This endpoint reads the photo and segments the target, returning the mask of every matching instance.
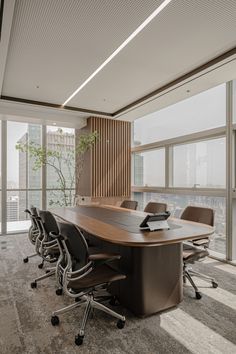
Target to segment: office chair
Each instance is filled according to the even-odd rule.
[[[39,231],[39,235],[36,240],[35,246],[37,254],[42,258],[42,262],[40,266],[41,269],[45,261],[49,263],[55,263],[58,259],[60,253],[57,242],[55,239],[50,236],[50,232],[54,232],[56,234],[60,234],[58,229],[56,220],[51,212],[39,210],[38,213],[39,216],[35,217],[35,222],[37,225]],[[31,284],[31,288],[36,288],[38,282],[53,275],[56,271],[56,267],[46,268],[46,274],[36,278],[34,280]],[[59,289],[57,289],[57,295],[61,295],[62,291]]]
[[[192,278],[192,276],[196,276],[204,280],[208,281],[212,283],[213,288],[217,288],[218,285],[214,278],[205,275],[195,271],[188,267],[189,264],[193,264],[197,261],[201,261],[210,254],[207,250],[209,246],[209,238],[200,238],[197,240],[191,241],[192,244],[183,244],[183,278],[185,283],[187,278],[195,291],[196,299],[201,299],[202,296]],[[207,208],[191,206],[186,207],[181,216],[181,219],[197,222],[209,225],[214,227],[214,212],[211,208]]]
[[[163,203],[153,202],[149,202],[146,206],[144,210],[144,212],[155,214],[159,213],[164,212],[167,210],[167,204]]]
[[[51,322],[53,326],[59,325],[59,315],[85,304],[85,309],[79,333],[75,338],[75,345],[82,345],[85,332],[85,328],[90,312],[95,308],[107,313],[118,319],[117,328],[123,328],[125,324],[125,317],[112,310],[101,303],[104,299],[100,297],[96,298],[97,292],[102,289],[106,289],[112,283],[119,280],[125,279],[126,276],[117,272],[110,267],[108,263],[112,261],[120,259],[120,255],[114,254],[98,254],[90,255],[86,241],[83,235],[75,225],[63,222],[58,222],[59,230],[59,235],[51,234],[57,240],[60,251],[60,256],[57,263],[57,269],[56,274],[65,294],[75,299],[75,303],[52,313]]]
[[[137,201],[129,200],[125,200],[121,203],[120,207],[123,208],[134,210],[136,210],[138,205],[138,202]]]
[[[28,232],[28,237],[30,242],[35,246],[36,240],[39,235],[39,230],[36,222],[34,216],[38,216],[37,211],[35,207],[31,206],[30,209],[31,210],[27,209],[24,211],[29,216],[31,223],[31,225]],[[36,251],[35,253],[29,255],[24,258],[23,257],[23,262],[28,264],[29,258],[32,258],[38,255]]]

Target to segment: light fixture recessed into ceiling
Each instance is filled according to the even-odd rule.
[[[173,0],[166,0],[162,2],[162,3],[133,33],[111,54],[91,75],[74,91],[62,105],[63,106],[64,106],[76,95],[97,75],[120,51],[127,46],[129,42],[135,38],[155,17]]]

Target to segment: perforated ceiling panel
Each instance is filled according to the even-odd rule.
[[[160,4],[163,0],[49,0],[16,0],[16,5],[5,74],[2,95],[17,97],[40,101],[62,104],[75,89],[83,83],[93,72]],[[113,112],[197,67],[224,52],[236,46],[236,0],[174,0],[131,42],[68,104],[72,106],[108,112]]]
[[[69,95],[139,26],[155,9],[162,1],[158,0],[36,0],[16,0],[15,10],[5,73],[2,95],[10,96],[55,103],[62,104]],[[90,103],[94,98],[90,96]]]
[[[169,82],[205,63],[222,53],[236,46],[236,0],[175,0],[157,17],[115,58],[70,102],[71,105],[87,107],[113,112]],[[232,73],[232,79],[236,77],[236,73]]]

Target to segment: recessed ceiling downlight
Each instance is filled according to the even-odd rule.
[[[162,2],[162,3],[133,33],[111,54],[91,75],[72,93],[62,105],[63,106],[64,106],[76,95],[97,75],[120,51],[127,46],[129,42],[133,39],[151,22],[172,0],[166,0]]]

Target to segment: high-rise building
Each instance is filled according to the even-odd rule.
[[[35,158],[30,156],[29,152],[23,152],[19,150],[19,158],[20,162],[19,167],[19,189],[32,189],[32,191],[24,192],[21,193],[21,198],[19,198],[19,220],[23,220],[25,217],[24,212],[25,208],[31,204],[40,207],[41,205],[41,169],[35,169]],[[55,166],[63,170],[64,182],[67,188],[74,188],[74,184],[72,182],[72,178],[74,163],[70,163],[69,165],[67,159],[68,151],[71,151],[72,157],[74,150],[74,133],[61,132],[59,128],[57,131],[47,131],[47,151],[61,151],[63,157],[61,163],[55,158],[53,162]],[[42,129],[40,125],[28,124],[28,130],[18,141],[19,144],[33,143],[40,146],[42,138]],[[47,189],[61,189],[60,179],[54,167],[47,166]],[[56,204],[56,198],[60,199],[60,192],[48,192],[48,203],[50,200],[50,193],[54,193],[53,196]],[[63,156],[64,152],[66,156]]]
[[[133,155],[133,171],[135,171],[133,178],[134,182],[134,185],[138,186],[142,186],[144,182],[144,165],[142,153],[137,153]],[[134,141],[134,146],[139,146],[140,144],[140,142],[138,141]]]
[[[19,216],[19,200],[18,196],[9,196],[7,200],[7,218],[8,222],[14,221],[18,220]]]

